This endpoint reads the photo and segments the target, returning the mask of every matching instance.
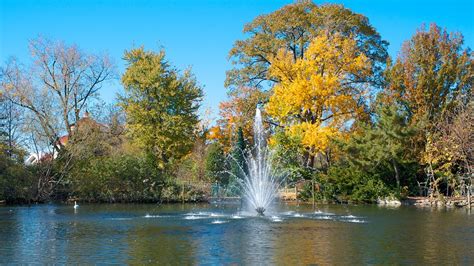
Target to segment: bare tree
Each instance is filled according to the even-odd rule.
[[[71,135],[71,126],[80,119],[80,114],[95,97],[105,81],[113,79],[114,69],[107,55],[95,55],[83,53],[76,45],[68,46],[61,42],[54,42],[41,38],[30,41],[30,49],[34,65],[26,69],[15,60],[10,60],[6,65],[0,69],[2,75],[1,88],[7,98],[14,103],[31,111],[35,116],[51,143],[55,143],[60,133],[65,131]]]
[[[32,64],[26,67],[14,59],[10,59],[4,66],[0,67],[0,94],[11,103],[24,109],[22,114],[25,119],[22,128],[23,134],[29,138],[30,150],[40,151],[49,151],[48,156],[41,161],[38,170],[38,179],[36,200],[44,200],[48,198],[56,191],[56,187],[60,184],[71,166],[72,155],[66,152],[61,157],[61,163],[56,167],[53,159],[55,155],[54,149],[59,153],[61,143],[57,139],[64,133],[72,134],[71,128],[80,118],[80,114],[93,103],[103,84],[114,77],[114,68],[109,59],[106,55],[97,55],[84,53],[75,45],[68,46],[61,42],[54,42],[41,38],[30,41],[30,48],[32,59]]]
[[[21,129],[24,117],[21,111],[18,106],[17,106],[7,98],[0,94],[0,134],[1,140],[4,144],[6,148],[6,152],[9,157],[13,156],[15,150],[21,147],[24,140],[22,132],[21,134]]]

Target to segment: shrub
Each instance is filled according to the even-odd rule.
[[[18,157],[17,159],[9,157],[4,152],[0,152],[0,200],[5,200],[10,203],[23,203],[29,201],[33,198],[35,193],[36,181],[29,168],[25,167]]]
[[[389,187],[375,174],[363,172],[354,167],[331,166],[326,173],[317,173],[314,178],[320,185],[321,189],[316,195],[316,199],[334,200],[341,202],[353,201],[360,202],[375,202],[377,198],[387,196],[390,192]],[[306,186],[305,190],[306,192],[301,195],[307,198],[311,197],[310,186]]]
[[[110,155],[112,156],[92,158],[89,160],[81,162],[75,165],[69,176],[71,183],[73,196],[79,197],[84,200],[95,201],[115,202],[138,201],[146,202],[159,200],[160,196],[163,179],[155,169],[144,157],[129,155]]]

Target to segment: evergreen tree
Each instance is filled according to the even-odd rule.
[[[232,153],[232,158],[231,171],[233,175],[234,176],[240,178],[238,179],[243,179],[244,175],[248,173],[248,168],[245,156],[246,156],[246,150],[247,146],[244,137],[243,133],[243,129],[239,126],[237,133],[237,137]]]
[[[243,129],[239,126],[237,133],[236,140],[233,146],[233,148],[230,154],[230,175],[228,185],[228,190],[230,194],[235,195],[240,194],[241,185],[246,174],[248,174],[248,168],[246,160],[247,145],[243,133]]]
[[[402,181],[400,172],[401,165],[408,163],[412,160],[410,142],[411,137],[415,134],[415,129],[409,126],[405,115],[400,113],[395,106],[380,106],[377,111],[375,124],[371,125],[366,124],[362,126],[363,130],[360,134],[356,134],[352,136],[345,146],[346,151],[350,162],[355,165],[368,172],[380,170],[381,167],[388,166],[387,171],[392,175],[395,180],[398,189]]]
[[[226,165],[226,160],[223,148],[221,144],[216,142],[209,145],[205,163],[206,165],[206,176],[210,181],[214,182],[218,182],[225,185],[228,184],[228,174]]]

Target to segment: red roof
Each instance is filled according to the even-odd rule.
[[[99,129],[103,131],[107,129],[108,127],[105,125],[101,123],[96,122],[95,120],[90,118],[88,112],[86,112],[82,118],[77,121],[77,123],[74,123],[70,125],[72,131],[74,131],[76,126],[78,126],[80,127],[84,125],[88,125],[99,128]],[[65,146],[68,143],[69,139],[69,135],[65,135],[61,137],[60,137],[58,141],[61,146]]]
[[[70,136],[66,135],[59,138],[59,143],[63,146],[65,146],[67,144],[69,137]]]

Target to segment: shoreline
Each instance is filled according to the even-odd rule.
[[[427,197],[408,197],[401,200],[391,199],[393,200],[380,200],[377,202],[359,202],[343,201],[343,202],[323,200],[315,201],[314,204],[321,205],[374,205],[391,207],[408,206],[425,207],[438,208],[442,207],[451,208],[468,208],[468,201],[467,197],[445,197],[441,198]],[[79,203],[100,204],[156,204],[160,205],[185,204],[204,204],[227,203],[239,203],[241,198],[235,197],[230,198],[206,198],[201,200],[171,201],[118,201],[114,202],[100,201],[82,200],[75,198],[64,200],[55,200],[44,202],[23,202],[19,201],[10,203],[5,200],[0,200],[0,206],[25,206],[45,204],[73,204],[75,200]],[[312,205],[313,201],[291,200],[280,200],[279,203],[292,204]],[[473,207],[474,203],[471,198],[471,208]]]

